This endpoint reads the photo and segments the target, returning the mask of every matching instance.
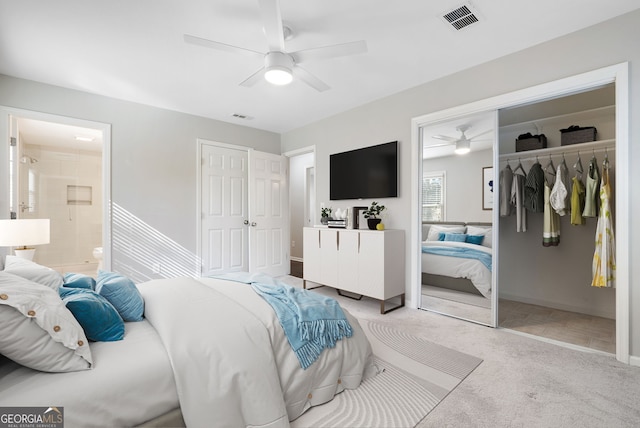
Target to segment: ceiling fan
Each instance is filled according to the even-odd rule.
[[[469,125],[460,125],[455,129],[462,134],[457,138],[443,135],[435,135],[431,138],[447,141],[445,143],[433,145],[429,145],[429,148],[446,146],[449,145],[456,145],[455,152],[457,154],[465,154],[470,152],[470,145],[472,141],[481,141],[476,138],[491,132],[491,129],[488,130],[469,138],[465,134],[466,131],[472,127]]]
[[[328,85],[298,65],[308,61],[363,53],[367,51],[366,41],[359,41],[307,49],[291,52],[285,50],[284,42],[290,38],[292,33],[291,29],[283,25],[280,9],[279,0],[258,0],[269,51],[265,53],[223,43],[187,34],[183,35],[185,42],[227,52],[252,56],[263,61],[264,65],[258,70],[239,84],[249,87],[254,85],[263,77],[272,84],[279,85],[285,85],[291,82],[295,77],[320,92],[330,89]]]

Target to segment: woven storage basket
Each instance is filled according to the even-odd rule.
[[[566,129],[560,129],[561,135],[561,144],[562,146],[582,143],[596,141],[597,131],[595,127],[581,127],[573,126]]]
[[[547,140],[545,134],[538,135],[527,138],[520,138],[516,139],[516,152],[532,150],[542,149],[547,147]]]

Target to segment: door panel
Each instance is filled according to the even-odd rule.
[[[201,237],[202,275],[209,275],[237,271],[263,272],[276,276],[286,274],[288,270],[288,254],[284,244],[288,242],[287,193],[287,161],[285,157],[261,152],[202,144],[201,198],[202,214]]]
[[[202,216],[201,234],[202,238],[202,275],[209,275],[234,271],[246,271],[248,267],[247,246],[247,227],[244,223],[248,217],[247,198],[247,192],[248,156],[247,151],[209,145],[202,145],[202,173],[201,181],[202,185],[201,194],[203,211]]]
[[[263,272],[274,276],[285,275],[288,271],[288,249],[285,245],[288,240],[288,226],[287,207],[288,203],[287,170],[287,159],[283,156],[255,151],[250,151],[250,158],[250,229],[249,233],[250,251],[250,272]]]

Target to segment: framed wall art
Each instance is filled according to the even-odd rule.
[[[482,167],[482,210],[492,210],[494,201],[494,178],[493,167]]]

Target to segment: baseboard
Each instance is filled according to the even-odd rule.
[[[524,303],[546,307],[589,315],[601,317],[609,319],[615,319],[615,313],[610,313],[602,311],[592,310],[585,310],[585,308],[568,305],[559,304],[555,302],[518,296],[500,292],[499,298]]]
[[[290,261],[299,262],[303,263],[303,259],[299,257],[290,256]]]
[[[636,356],[630,356],[630,365],[633,366],[640,367],[640,357]]]

